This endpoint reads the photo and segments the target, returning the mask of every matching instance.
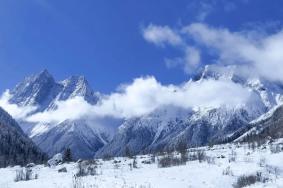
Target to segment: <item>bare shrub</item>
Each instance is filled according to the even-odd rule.
[[[266,163],[266,158],[262,157],[261,157],[258,164],[259,164],[260,167],[265,167]]]
[[[231,162],[235,162],[237,158],[237,153],[233,150],[232,149],[230,154],[229,155],[229,159],[228,157],[229,164]]]
[[[280,146],[278,145],[271,145],[270,148],[271,153],[278,153],[282,151]]]
[[[279,168],[277,166],[267,165],[265,167],[266,171],[270,174],[273,174],[275,177],[276,178],[279,176],[280,172]]]
[[[215,157],[213,157],[207,156],[206,159],[207,163],[210,164],[215,164]]]
[[[257,182],[264,182],[268,181],[268,178],[263,177],[261,172],[258,172],[254,175],[243,175],[239,177],[238,178],[236,183],[234,184],[233,185],[234,188],[242,188],[256,183]]]
[[[158,167],[160,168],[164,168],[174,166],[184,165],[187,163],[185,162],[184,162],[181,158],[177,157],[172,154],[168,154],[166,155],[160,159],[158,161]]]
[[[78,177],[90,175],[97,175],[96,168],[97,168],[96,163],[94,160],[90,160],[86,161],[78,162],[78,171],[76,175]]]
[[[197,159],[200,163],[204,161],[205,161],[206,157],[206,153],[204,151],[200,150],[198,150],[197,153]]]
[[[151,163],[155,163],[156,161],[156,157],[153,153],[150,157]]]
[[[94,183],[89,183],[83,180],[85,179],[83,177],[79,177],[75,175],[74,175],[72,179],[72,188],[99,188],[100,186],[95,183],[93,184]]]
[[[202,150],[198,150],[194,152],[189,152],[188,156],[188,160],[191,161],[193,161],[198,160],[200,163],[206,160],[207,157],[205,152]]]
[[[139,168],[137,166],[137,162],[136,157],[134,157],[133,164],[133,168]]]
[[[38,178],[38,174],[35,174],[33,173],[31,168],[23,168],[16,170],[16,176],[14,180],[15,182],[22,181],[26,181],[34,179],[37,179]]]
[[[228,167],[224,169],[222,173],[223,175],[232,176],[234,175],[230,166],[228,166]]]
[[[188,159],[189,161],[193,161],[197,160],[197,156],[196,152],[190,152],[188,155]]]
[[[72,181],[72,188],[85,188],[84,184],[81,178],[82,177],[79,177],[75,175],[74,174]]]
[[[182,162],[185,163],[188,161],[188,157],[187,150],[188,148],[186,143],[184,142],[180,142],[176,147],[176,151],[180,153]]]

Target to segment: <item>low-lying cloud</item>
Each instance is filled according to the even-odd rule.
[[[96,118],[101,117],[130,118],[148,114],[163,106],[173,106],[187,109],[209,107],[218,107],[224,105],[231,107],[234,107],[245,104],[250,96],[251,92],[250,90],[230,81],[220,80],[204,80],[196,82],[192,82],[190,81],[180,86],[174,85],[163,85],[153,77],[144,77],[135,79],[131,84],[121,86],[118,91],[102,98],[95,106],[88,103],[81,97],[77,97],[64,101],[56,101],[57,109],[37,113],[30,115],[29,114],[33,108],[28,109],[11,104],[3,103],[3,96],[1,99],[0,105],[16,118],[21,118],[27,121],[36,123],[37,122],[61,122],[67,119],[72,120],[83,118]]]
[[[0,98],[0,106],[8,112],[13,118],[18,119],[24,119],[30,114],[35,111],[37,107],[35,106],[25,106],[21,107],[16,104],[11,104],[9,101],[11,97],[9,90],[6,90],[2,95]]]

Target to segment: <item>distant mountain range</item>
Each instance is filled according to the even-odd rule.
[[[149,114],[127,119],[109,119],[106,124],[111,124],[111,126],[104,126],[105,120],[97,127],[97,122],[84,118],[73,120],[67,119],[59,123],[31,123],[23,121],[19,122],[22,128],[43,151],[47,152],[50,156],[63,151],[66,147],[70,147],[74,154],[74,158],[83,158],[102,157],[108,155],[124,155],[127,149],[134,154],[174,149],[179,143],[185,143],[189,146],[197,146],[234,140],[241,136],[252,127],[251,122],[257,119],[275,107],[281,105],[283,98],[283,85],[278,82],[272,82],[262,78],[242,74],[238,67],[234,66],[228,66],[208,65],[193,79],[188,82],[201,82],[205,80],[222,80],[231,81],[251,90],[251,96],[244,105],[240,105],[236,107],[230,107],[225,105],[215,108],[186,109],[170,106],[164,106],[157,109]],[[83,76],[73,76],[61,82],[56,82],[52,76],[45,69],[42,73],[28,77],[11,91],[11,96],[10,103],[25,106],[33,105],[39,107],[33,113],[51,111],[56,110],[58,101],[65,101],[78,96],[83,97],[84,100],[93,105],[100,101],[100,94],[92,90],[87,81]]]

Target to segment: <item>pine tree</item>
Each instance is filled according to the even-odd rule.
[[[71,150],[72,149],[69,148],[65,149],[63,156],[63,161],[66,162],[71,162],[72,160],[72,155]]]

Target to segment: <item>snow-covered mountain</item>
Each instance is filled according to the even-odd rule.
[[[283,136],[283,105],[278,105],[273,108],[266,113],[262,115],[258,118],[250,122],[248,126],[246,127],[244,131],[239,131],[240,136],[235,140],[233,141],[240,142],[256,142],[260,143],[273,139],[282,138]]]
[[[0,107],[0,167],[5,167],[9,165],[22,165],[33,162],[34,163],[42,163],[47,157],[32,141],[31,139],[26,136],[17,123],[9,114]]]
[[[106,143],[110,140],[109,136],[112,130],[107,130],[93,122],[88,121],[85,119],[71,120],[67,119],[58,123],[50,122],[44,122],[34,123],[23,120],[19,121],[20,125],[27,135],[31,137],[33,140],[40,148],[51,156],[59,152],[61,152],[68,147],[70,147],[73,153],[73,158],[89,158],[93,157],[95,152]],[[51,112],[57,109],[57,102],[75,98],[76,97],[81,97],[90,104],[95,104],[99,99],[99,94],[94,92],[89,85],[86,79],[82,76],[72,76],[67,79],[57,83],[46,69],[38,74],[25,78],[23,82],[19,83],[10,93],[11,97],[9,102],[21,106],[36,106],[36,110],[30,115],[40,112]],[[70,109],[75,111],[78,109]]]
[[[272,82],[252,74],[246,74],[249,70],[236,66],[207,65],[196,77],[188,82],[203,82],[209,80],[219,80],[233,82],[242,86],[250,90],[251,94],[246,102],[232,107],[227,104],[217,107],[210,107],[184,108],[173,106],[162,106],[148,114],[126,119],[115,120],[115,118],[100,121],[83,118],[74,120],[66,119],[58,123],[43,122],[39,123],[32,123],[23,121],[19,122],[22,128],[35,142],[44,151],[51,155],[62,151],[67,147],[71,147],[75,158],[90,158],[94,156],[99,157],[107,155],[124,155],[128,149],[134,154],[138,154],[146,152],[154,152],[174,149],[179,143],[185,143],[189,146],[195,146],[232,141],[249,128],[250,122],[258,118],[263,114],[282,102],[283,90],[283,85],[278,82]],[[61,82],[56,82],[52,76],[45,69],[45,71],[27,78],[21,83],[17,85],[15,89],[11,91],[11,97],[10,102],[22,106],[37,106],[37,110],[31,113],[44,112],[51,112],[57,109],[57,102],[75,98],[79,96],[89,103],[94,105],[99,102],[100,98],[98,94],[93,91],[84,77],[80,76],[73,76]],[[118,130],[115,128],[119,126]]]
[[[257,118],[261,115],[265,113],[273,107],[281,103],[283,92],[283,88],[282,84],[266,80],[253,75],[243,74],[243,70],[235,66],[229,66],[207,65],[201,73],[197,75],[193,82],[201,82],[208,79],[219,80],[227,80],[241,85],[251,90],[252,93],[247,102],[243,105],[235,107],[223,106],[216,108],[180,109],[175,109],[172,107],[164,107],[142,117],[128,119],[120,126],[118,132],[114,137],[112,141],[97,152],[96,156],[101,157],[107,155],[124,155],[126,150],[130,150],[133,154],[137,154],[149,152],[155,152],[166,149],[174,149],[180,143],[184,142],[191,146],[197,146],[212,143],[219,143],[232,140],[235,133],[240,130],[249,125],[249,122]]]
[[[11,92],[12,97],[9,102],[17,104],[21,106],[33,105],[38,106],[38,111],[42,111],[56,108],[55,103],[56,101],[65,100],[79,96],[83,97],[85,100],[91,104],[95,104],[98,100],[98,94],[94,92],[89,85],[86,79],[82,76],[72,76],[65,80],[60,82],[56,82],[46,69],[38,74],[25,78],[23,82],[19,83]]]

